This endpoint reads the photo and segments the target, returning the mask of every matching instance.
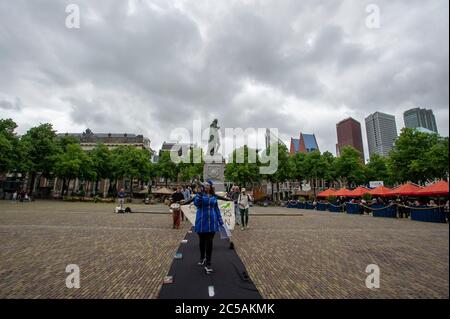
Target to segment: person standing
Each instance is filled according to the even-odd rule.
[[[238,204],[238,199],[240,195],[240,191],[238,186],[234,185],[231,189],[231,191],[229,197],[234,203],[235,221],[236,224],[239,225],[241,224],[241,217],[240,210]]]
[[[223,226],[223,222],[218,204],[218,200],[212,181],[208,181],[196,195],[194,199],[194,204],[197,208],[195,224],[195,231],[199,237],[200,259],[198,265],[203,266],[207,274],[211,274],[213,270],[211,266],[212,253],[213,249],[213,241],[215,233],[219,231],[219,226]]]
[[[245,188],[242,188],[242,190],[238,198],[238,206],[240,211],[241,219],[241,230],[243,230],[248,229],[248,225],[249,215],[248,216],[251,198],[249,194],[248,195]]]
[[[185,199],[182,191],[182,187],[178,185],[176,192],[170,197],[171,204],[177,204],[176,207],[172,208],[173,218],[173,229],[179,229],[180,225],[181,211],[181,206],[180,208],[181,202]]]
[[[18,194],[17,190],[15,191],[14,192],[12,196],[12,202],[15,203],[17,202],[17,198]]]
[[[125,200],[126,194],[124,190],[124,188],[121,188],[118,194],[120,210],[122,210],[123,212]]]

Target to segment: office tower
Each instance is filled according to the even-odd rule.
[[[432,131],[438,133],[435,117],[432,110],[422,109],[418,108],[414,108],[404,112],[404,119],[405,127],[410,128],[418,128],[422,127]]]
[[[360,122],[350,117],[350,118],[343,120],[336,125],[337,133],[337,141],[336,150],[337,156],[340,156],[342,149],[347,146],[351,146],[356,149],[361,153],[361,156],[364,160],[364,152]]]
[[[393,148],[395,140],[397,137],[397,129],[396,125],[395,116],[379,112],[377,112],[365,118],[366,129],[368,142],[369,152],[369,156],[372,156],[374,154],[378,154],[382,156],[388,156],[391,149]]]

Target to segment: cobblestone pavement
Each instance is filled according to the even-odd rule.
[[[426,223],[368,216],[340,214],[281,208],[276,208],[278,212],[300,211],[304,216],[280,217],[253,216],[249,222],[250,228],[245,231],[235,231],[233,237],[238,253],[263,297],[270,298],[449,298],[449,226],[445,224]],[[372,290],[366,288],[365,281],[368,275],[365,271],[368,264],[377,264],[380,269],[380,289]]]
[[[234,231],[233,238],[238,252],[263,297],[268,298],[448,298],[449,258],[449,227],[445,225],[360,216],[278,208],[253,208],[249,231]],[[121,215],[113,214],[114,204],[68,203],[58,202],[10,203],[0,200],[0,298],[157,298],[163,277],[167,274],[175,252],[190,225],[185,223],[182,230],[171,230],[170,215],[141,213]],[[377,264],[381,270],[381,289],[372,291],[365,287],[367,264]],[[68,289],[65,285],[66,274],[65,269],[68,264],[78,264],[81,271],[81,289]],[[132,205],[133,211],[150,212],[166,212],[166,206]],[[297,216],[280,216],[294,211],[302,214]],[[277,217],[260,215],[267,213],[281,214]]]
[[[115,205],[51,202],[20,203],[13,205],[0,202],[0,298],[156,298],[180,242],[184,237],[188,227],[187,223],[183,225],[186,230],[171,230],[170,215],[134,214],[112,214]],[[67,264],[76,264],[80,267],[81,289],[66,289],[65,280],[68,275],[65,271]]]

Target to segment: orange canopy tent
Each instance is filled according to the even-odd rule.
[[[422,190],[423,188],[417,185],[411,183],[407,183],[396,188],[392,189],[391,194],[393,196],[414,196],[418,195],[418,191]]]
[[[328,189],[324,191],[323,191],[316,196],[319,197],[325,198],[331,196],[335,196],[335,194],[336,190],[332,189]]]
[[[341,189],[335,192],[334,195],[334,196],[347,197],[351,197],[353,196],[351,191],[345,188],[341,188]]]
[[[448,196],[449,194],[449,185],[447,181],[441,181],[426,187],[422,189],[417,192],[417,195],[422,196]]]
[[[364,187],[359,187],[357,188],[352,191],[351,190],[352,196],[356,197],[360,197],[364,195],[365,194],[370,192],[370,190]]]
[[[369,191],[369,195],[370,194],[374,196],[376,196],[385,197],[392,196],[391,191],[391,189],[384,186],[380,186],[374,189]]]

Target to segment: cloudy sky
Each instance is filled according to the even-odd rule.
[[[159,149],[163,141],[170,140],[170,132],[177,127],[192,129],[192,121],[201,119],[206,126],[217,117],[221,127],[279,128],[280,136],[287,142],[301,131],[316,134],[321,150],[335,153],[336,123],[350,115],[361,122],[367,155],[364,118],[377,110],[396,115],[398,130],[404,126],[402,112],[416,106],[433,108],[441,135],[449,136],[449,2],[445,0],[274,0],[270,1],[232,0],[73,0],[69,1],[45,0],[0,0],[0,118],[12,117],[19,125],[20,134],[40,123],[51,122],[59,132],[82,132],[88,127],[95,132],[132,133],[143,134],[151,139],[153,149]],[[77,4],[80,10],[80,29],[66,28],[66,5]],[[369,28],[367,6],[373,3],[380,9],[380,28]]]

